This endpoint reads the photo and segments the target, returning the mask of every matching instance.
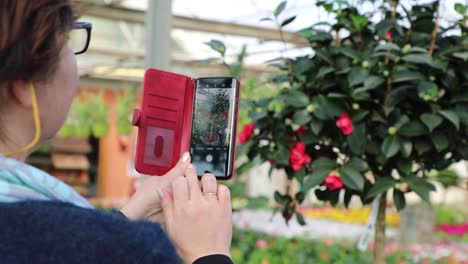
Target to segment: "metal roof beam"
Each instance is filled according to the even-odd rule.
[[[249,37],[255,38],[266,41],[283,41],[294,44],[298,46],[306,46],[310,44],[306,40],[296,32],[287,31],[283,31],[283,40],[281,37],[278,30],[239,24],[202,19],[198,19],[180,16],[173,16],[173,28],[194,31],[214,33],[229,35]],[[119,7],[96,4],[81,0],[80,2],[85,4],[83,15],[87,15],[120,21],[124,21],[142,24],[145,24],[145,12],[137,10]]]

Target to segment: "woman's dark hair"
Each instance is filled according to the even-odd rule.
[[[66,42],[68,32],[72,29],[74,21],[74,16],[70,0],[0,0],[0,90],[9,84],[13,81],[32,81],[36,82],[47,81],[54,73],[57,67],[59,61],[59,57],[63,46]],[[3,93],[0,91],[0,100]]]

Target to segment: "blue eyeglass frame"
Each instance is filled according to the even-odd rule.
[[[74,25],[73,29],[85,29],[87,33],[87,38],[85,46],[83,49],[77,52],[75,52],[75,56],[76,55],[82,54],[86,52],[88,48],[90,43],[92,27],[92,23],[88,22],[75,22]]]

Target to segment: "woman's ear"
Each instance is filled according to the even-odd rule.
[[[31,84],[29,82],[21,81],[15,81],[11,83],[11,88],[13,100],[20,105],[26,108],[31,108],[32,106],[32,96],[31,92],[30,87]]]

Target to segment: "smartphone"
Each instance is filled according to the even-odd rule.
[[[190,143],[190,151],[193,163],[197,169],[197,173],[199,177],[206,173],[211,173],[215,175],[217,179],[229,179],[233,176],[235,153],[235,143],[237,127],[237,122],[239,95],[239,79],[232,77],[217,77],[215,78],[200,78],[195,80],[195,87],[193,101],[192,121]]]

